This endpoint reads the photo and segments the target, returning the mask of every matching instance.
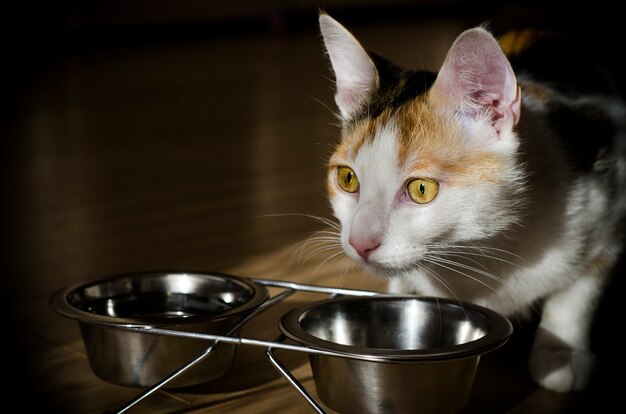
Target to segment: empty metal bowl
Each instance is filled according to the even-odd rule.
[[[330,408],[342,414],[386,413],[431,413],[435,414],[456,413],[465,406],[469,398],[480,356],[494,350],[504,344],[513,332],[511,323],[504,317],[490,310],[471,304],[442,299],[399,296],[381,296],[377,297],[350,297],[331,299],[295,309],[284,315],[280,322],[280,330],[292,340],[312,348],[335,352],[342,356],[330,356],[310,353],[309,357],[318,396]]]
[[[60,314],[78,321],[91,368],[98,377],[115,384],[131,386],[149,386],[160,380],[207,348],[211,344],[206,341],[122,330],[121,327],[157,327],[195,332],[223,335],[244,317],[268,299],[269,293],[265,287],[245,279],[217,273],[175,272],[166,271],[125,274],[67,287],[54,294],[51,299],[51,307]],[[217,378],[230,368],[234,354],[234,345],[221,344],[209,356],[169,383],[170,387],[190,386]]]

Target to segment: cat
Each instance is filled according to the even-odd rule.
[[[455,39],[438,73],[402,69],[379,55],[366,50],[349,30],[323,11],[319,13],[319,26],[335,81],[335,101],[341,126],[341,139],[328,161],[327,192],[332,211],[341,226],[340,241],[345,254],[373,274],[389,278],[389,292],[449,297],[487,307],[509,317],[535,310],[541,314],[528,365],[531,378],[545,388],[563,393],[586,388],[597,360],[590,348],[590,327],[596,307],[622,249],[622,221],[626,205],[626,152],[624,147],[626,110],[619,99],[611,96],[609,82],[576,83],[575,75],[564,70],[567,48],[550,45],[555,39],[536,31],[520,32],[498,40],[483,26],[466,30]],[[603,79],[599,72],[581,74],[583,79]]]

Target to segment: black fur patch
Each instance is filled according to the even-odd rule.
[[[381,114],[386,109],[394,110],[398,108],[403,104],[414,99],[423,94],[432,86],[436,78],[436,74],[431,72],[420,70],[405,70],[400,68],[381,56],[371,53],[371,57],[378,71],[380,83],[379,88],[372,93],[368,100],[367,104],[353,118],[353,122],[367,118],[374,118]]]
[[[574,107],[568,106],[554,102],[549,105],[548,114],[551,126],[557,132],[568,155],[568,159],[571,165],[575,170],[583,172],[592,172],[597,161],[607,154],[611,152],[616,132],[616,128],[607,115],[590,105]]]
[[[614,90],[614,84],[608,77],[606,72],[592,54],[575,41],[560,33],[550,32],[550,34],[537,39],[523,52],[513,56],[509,56],[509,60],[516,74],[529,74],[533,80],[546,84],[563,94],[571,96],[578,96],[582,94],[611,94]]]

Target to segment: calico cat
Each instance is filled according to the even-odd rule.
[[[565,69],[565,49],[548,36],[526,31],[502,39],[502,45],[483,27],[469,29],[457,37],[437,74],[419,70],[403,70],[377,54],[366,51],[347,29],[324,12],[319,15],[320,30],[336,81],[335,99],[341,123],[341,140],[329,160],[327,190],[334,215],[341,224],[341,244],[347,255],[370,272],[388,278],[390,292],[443,296],[476,303],[511,317],[531,310],[541,312],[541,320],[536,333],[529,366],[531,377],[544,388],[564,392],[583,389],[588,383],[596,359],[590,349],[590,327],[595,308],[622,249],[621,226],[625,208],[626,153],[624,147],[626,111],[619,100],[611,96],[609,81],[581,83]],[[580,79],[603,79],[599,73],[585,73]]]

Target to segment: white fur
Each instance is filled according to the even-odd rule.
[[[350,32],[328,15],[321,15],[319,21],[320,27],[335,74],[336,82],[336,91],[335,100],[340,111],[341,116],[344,120],[348,118],[359,109],[367,98],[371,90],[377,86],[378,74],[375,66],[368,54]]]

